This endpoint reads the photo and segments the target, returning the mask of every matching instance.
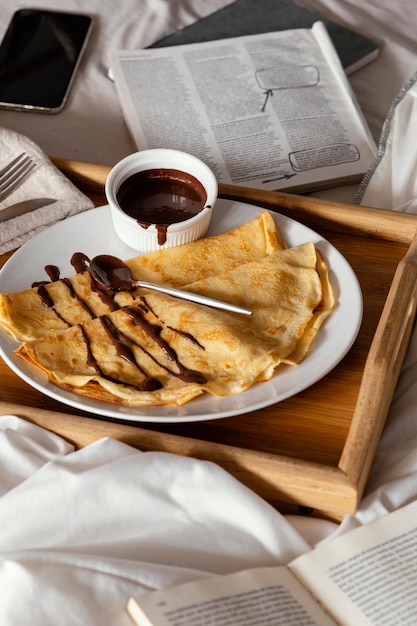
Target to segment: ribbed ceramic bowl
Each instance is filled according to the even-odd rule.
[[[212,171],[204,162],[190,154],[170,149],[149,149],[129,155],[116,164],[111,170],[107,178],[105,186],[105,193],[111,212],[114,229],[121,240],[129,246],[139,252],[144,253],[168,247],[184,244],[204,236],[209,226],[214,206],[217,199],[218,187],[216,179]],[[158,227],[154,224],[145,227],[140,225],[139,220],[127,214],[121,207],[117,199],[118,191],[122,183],[135,173],[152,169],[160,169],[177,170],[193,176],[202,184],[206,192],[206,201],[202,210],[194,216],[182,221],[170,223],[166,230],[166,241],[161,245],[158,241]]]

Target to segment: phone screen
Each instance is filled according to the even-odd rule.
[[[15,12],[0,46],[0,107],[17,110],[30,110],[46,112],[59,112],[63,107],[91,29],[92,19],[88,15],[66,13],[42,10],[23,9]]]

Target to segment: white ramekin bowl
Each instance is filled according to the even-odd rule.
[[[172,149],[148,149],[129,155],[117,163],[111,170],[106,180],[105,189],[106,198],[111,210],[113,225],[116,233],[124,243],[141,253],[149,252],[163,248],[184,244],[204,236],[209,226],[214,206],[217,199],[218,187],[216,179],[212,171],[204,162],[190,154]],[[203,185],[207,197],[204,208],[198,214],[186,220],[169,224],[166,233],[166,241],[161,246],[158,242],[158,229],[153,223],[148,227],[141,226],[136,219],[124,212],[117,201],[117,192],[123,182],[135,173],[151,169],[172,169],[181,171],[192,175]]]

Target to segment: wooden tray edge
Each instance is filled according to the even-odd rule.
[[[417,215],[363,206],[358,206],[283,192],[264,191],[251,188],[219,183],[219,197],[258,205],[273,211],[277,211],[316,228],[319,221],[321,228],[335,231],[366,236],[409,244],[413,241],[417,228]],[[104,193],[105,182],[111,166],[51,157],[52,162],[67,176],[76,184],[85,190],[94,193]]]
[[[357,487],[359,494],[363,491],[390,406],[409,343],[417,309],[417,237],[416,235],[406,254],[398,265],[368,354],[364,369],[357,402],[348,435],[339,463],[339,467]]]
[[[245,449],[146,429],[135,423],[131,425],[103,420],[99,418],[78,416],[73,414],[34,408],[24,405],[0,401],[0,415],[15,415],[61,436],[77,449],[84,447],[104,437],[110,437],[144,451],[163,451],[184,456],[189,456],[218,464],[241,482],[280,510],[307,511],[339,521],[345,514],[355,512],[357,504],[357,491],[343,472],[337,468]],[[329,511],[329,499],[333,508]]]

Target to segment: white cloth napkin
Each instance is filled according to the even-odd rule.
[[[35,198],[52,198],[58,200],[54,203],[40,208],[24,215],[16,217],[0,223],[0,254],[16,249],[35,235],[54,223],[67,217],[93,207],[91,200],[75,187],[73,183],[61,173],[38,146],[28,137],[4,128],[0,128],[0,170],[23,152],[32,157],[36,166],[22,185],[0,204],[0,209],[20,201]]]
[[[417,120],[417,72],[408,80],[392,103],[384,124],[379,142],[377,157],[362,181],[355,199],[356,204],[404,212],[417,213],[417,151],[414,137]]]

